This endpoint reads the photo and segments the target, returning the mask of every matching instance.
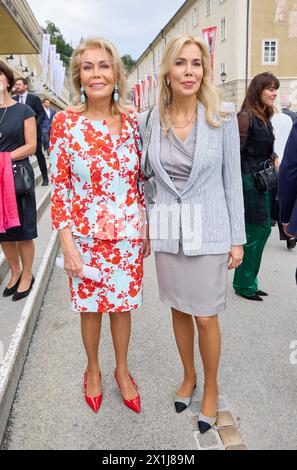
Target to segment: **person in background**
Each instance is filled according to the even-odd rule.
[[[35,249],[34,240],[37,236],[37,220],[36,201],[34,187],[34,173],[28,157],[36,151],[36,132],[35,113],[28,105],[17,103],[11,97],[10,92],[14,83],[14,77],[12,71],[5,62],[0,60],[0,84],[3,90],[0,105],[0,153],[7,152],[11,154],[11,159],[14,165],[20,165],[26,168],[32,187],[32,193],[17,196],[17,203],[20,225],[16,227],[6,230],[6,233],[0,233],[0,242],[11,272],[11,278],[3,293],[3,297],[12,297],[12,301],[18,301],[29,295],[35,280],[32,271]]]
[[[240,138],[242,172],[247,242],[244,246],[244,257],[243,262],[235,271],[233,286],[235,293],[246,299],[254,301],[262,301],[268,294],[258,288],[258,275],[265,246],[271,232],[271,222],[272,196],[270,192],[262,192],[257,189],[253,174],[262,169],[263,163],[268,160],[278,160],[274,152],[274,137],[271,119],[274,113],[274,104],[279,86],[279,80],[268,71],[255,76],[251,82],[241,109],[238,115]]]
[[[284,155],[279,172],[279,186],[278,193],[280,209],[280,219],[283,224],[285,233],[289,236],[297,238],[297,120],[295,120],[294,124],[287,143]]]
[[[40,99],[39,97],[28,92],[29,83],[27,79],[23,78],[18,78],[15,83],[15,87],[17,95],[13,96],[14,100],[20,103],[26,104],[31,107],[34,112],[36,117],[37,135],[37,144],[36,155],[43,180],[42,182],[42,186],[47,186],[49,183],[48,177],[48,173],[46,161],[42,149],[42,137],[41,124],[44,119],[46,115]]]
[[[274,147],[274,152],[278,155],[279,163],[281,163],[284,153],[288,138],[290,134],[293,125],[292,118],[288,114],[281,112],[279,104],[275,105],[275,112],[271,119],[272,124],[275,138]],[[276,211],[277,223],[279,231],[280,241],[286,241],[287,247],[288,249],[292,249],[296,247],[296,239],[286,234],[283,228],[283,225],[277,216],[279,212],[279,208],[277,206]],[[276,197],[275,205],[279,205]],[[276,221],[272,221],[272,225],[274,225]]]
[[[291,102],[289,98],[285,98],[287,99],[282,99],[281,104],[282,108],[282,112],[290,117],[293,122],[293,124],[297,117],[297,113],[291,110]]]
[[[42,140],[44,151],[48,154],[50,138],[50,134],[53,118],[55,116],[56,112],[52,107],[51,109],[51,104],[50,100],[46,98],[43,102],[43,105],[46,115],[43,121],[41,122]]]

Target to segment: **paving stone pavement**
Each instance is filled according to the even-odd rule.
[[[7,449],[127,449],[194,450],[201,448],[214,447],[227,450],[246,449],[297,449],[297,426],[296,390],[297,366],[290,362],[290,343],[297,339],[295,270],[297,262],[296,252],[287,251],[284,244],[278,241],[276,229],[274,230],[264,254],[259,287],[271,294],[262,303],[251,302],[235,295],[231,287],[232,275],[229,276],[229,294],[228,309],[220,318],[223,342],[219,379],[221,416],[217,424],[231,424],[201,436],[197,429],[197,418],[201,401],[203,378],[200,358],[196,346],[198,384],[191,406],[184,413],[176,414],[173,405],[173,397],[182,377],[182,370],[173,336],[169,309],[158,300],[156,279],[153,256],[145,264],[145,305],[133,315],[133,330],[129,355],[131,372],[140,387],[143,411],[139,416],[124,407],[113,378],[114,358],[108,318],[104,318],[100,353],[104,394],[103,403],[98,415],[94,415],[83,401],[82,386],[85,357],[81,340],[79,316],[70,311],[67,279],[62,270],[54,269],[21,379],[2,448]]]

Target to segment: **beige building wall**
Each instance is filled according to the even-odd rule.
[[[279,77],[281,83],[280,97],[289,96],[293,102],[293,108],[297,108],[297,0],[209,0],[210,15],[207,11],[208,0],[190,0],[185,2],[176,14],[153,41],[151,45],[138,60],[136,66],[129,76],[131,86],[152,72],[157,71],[166,42],[174,35],[180,33],[187,33],[202,36],[202,29],[217,26],[214,66],[214,84],[220,88],[224,99],[235,103],[238,109],[245,97],[246,88],[254,75],[269,70]],[[263,56],[263,43],[267,40],[276,40],[278,57],[276,65],[264,63]],[[226,37],[222,37],[221,21],[224,17],[226,22]],[[224,86],[221,80],[222,64],[225,64],[226,80]],[[194,8],[198,21],[193,23]]]
[[[280,99],[289,97],[293,104],[293,109],[297,110],[297,0],[273,0],[253,0],[252,5],[252,19],[251,34],[252,38],[251,53],[251,76],[266,71],[270,71],[280,79]],[[264,60],[263,44],[265,40],[276,41],[276,62],[267,64]]]
[[[131,72],[129,76],[131,87],[139,80],[144,79],[146,75],[151,74],[158,69],[165,46],[167,41],[175,35],[182,33],[203,37],[203,28],[217,27],[214,66],[214,83],[222,89],[224,99],[231,100],[237,102],[242,99],[242,95],[245,91],[246,59],[247,0],[210,0],[210,15],[207,11],[207,4],[206,0],[190,0],[185,2],[177,13],[168,23],[138,60],[136,66]],[[222,64],[224,64],[227,75],[226,85],[223,88],[221,78]],[[225,37],[222,37],[221,22],[225,18]]]

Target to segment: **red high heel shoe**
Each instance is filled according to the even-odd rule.
[[[115,369],[114,376],[116,381],[120,392],[124,403],[127,407],[131,409],[137,413],[141,413],[141,405],[140,400],[140,396],[137,392],[137,396],[135,398],[128,400],[125,399],[122,394],[118,380],[116,375],[116,371]],[[138,391],[138,387],[136,383],[134,381],[132,377],[129,372],[129,376],[130,380],[136,391]]]
[[[94,412],[96,413],[98,412],[102,402],[103,396],[102,394],[94,397],[89,397],[86,392],[87,392],[87,370],[85,370],[84,377],[84,393],[85,399],[87,403]],[[100,373],[100,381],[101,379],[101,371]]]

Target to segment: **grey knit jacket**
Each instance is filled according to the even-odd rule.
[[[160,117],[156,106],[147,120],[148,111],[139,115],[139,126],[143,143],[142,172],[148,178],[145,184],[145,193],[148,206],[149,229],[152,250],[171,253],[178,253],[180,243],[186,256],[220,254],[229,252],[232,245],[243,245],[246,241],[242,181],[240,159],[240,144],[237,117],[233,103],[222,103],[221,109],[230,113],[220,128],[213,128],[208,125],[205,118],[205,107],[199,102],[198,112],[196,145],[192,169],[188,180],[181,195],[176,189],[171,179],[160,163],[160,138],[161,134]]]

